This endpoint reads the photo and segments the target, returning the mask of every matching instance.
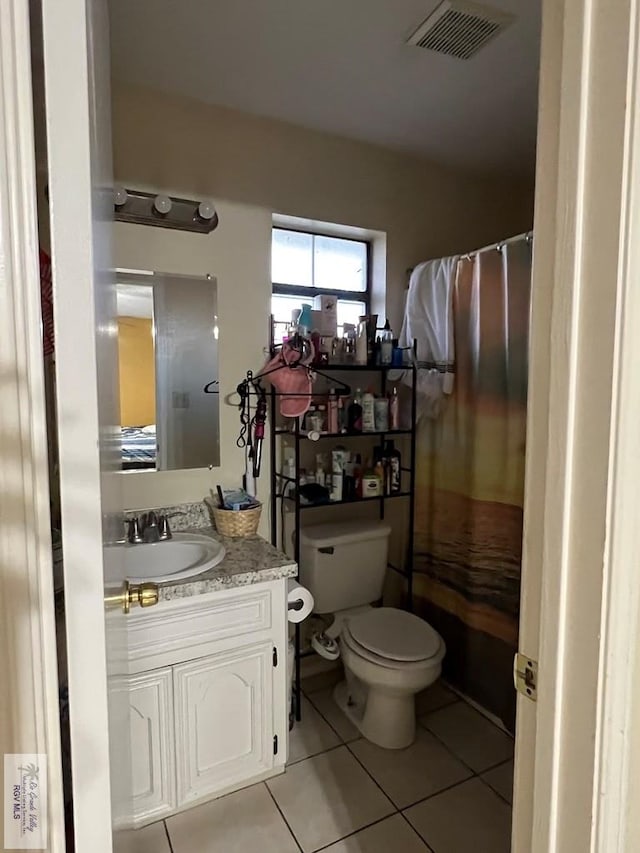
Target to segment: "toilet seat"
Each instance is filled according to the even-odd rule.
[[[373,663],[392,669],[410,669],[424,667],[425,663],[444,656],[444,642],[432,627],[415,615],[393,608],[377,608],[354,617],[345,624],[342,631],[342,639],[357,654]]]

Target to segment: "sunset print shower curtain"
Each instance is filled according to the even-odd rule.
[[[513,656],[517,648],[522,541],[531,259],[530,241],[524,237],[459,260],[453,304],[455,339],[455,387],[442,413],[436,420],[422,419],[418,434],[414,566],[415,609],[438,630],[448,645],[443,674],[452,684],[501,719],[512,731],[515,718],[515,695],[512,678]]]

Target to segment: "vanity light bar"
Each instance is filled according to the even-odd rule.
[[[114,206],[114,220],[119,221],[207,234],[211,232],[220,224],[214,204],[209,200],[202,201],[172,197],[162,194],[148,193],[119,186],[114,188],[113,202]]]

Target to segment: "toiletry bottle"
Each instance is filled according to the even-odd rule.
[[[338,396],[337,402],[338,412],[338,433],[347,433],[347,408],[345,407],[345,403],[342,397]]]
[[[393,356],[393,333],[390,326],[389,320],[387,319],[381,336],[380,353],[380,363],[383,365],[391,365]]]
[[[353,474],[355,485],[355,494],[356,498],[362,498],[362,482],[363,470],[362,465],[361,456],[358,452],[354,457]]]
[[[343,500],[353,500],[357,497],[356,492],[356,483],[354,475],[355,463],[351,461],[345,461],[344,468],[343,491]]]
[[[351,434],[360,433],[362,432],[362,418],[363,412],[361,402],[361,393],[360,389],[357,389],[356,393],[349,404],[347,411],[347,432]]]
[[[397,387],[394,386],[389,402],[389,418],[391,431],[400,429],[399,400]]]
[[[328,409],[327,431],[331,434],[336,434],[339,432],[338,413],[338,399],[334,388],[330,388],[329,392],[327,409]]]
[[[368,341],[367,318],[365,315],[359,317],[359,321],[356,340],[355,364],[366,365],[368,360]]]
[[[298,332],[301,336],[306,337],[310,335],[312,323],[312,307],[310,304],[304,303],[298,320]]]
[[[369,390],[362,395],[362,400],[361,404],[362,408],[362,432],[374,432],[376,428],[375,425],[375,411],[374,407],[375,399],[374,394]]]
[[[386,397],[380,397],[375,399],[374,404],[374,412],[375,428],[376,432],[386,432],[389,428],[389,399]]]
[[[373,469],[369,467],[362,476],[362,484],[361,488],[362,492],[363,499],[380,496],[381,495],[380,486],[380,481]]]
[[[402,486],[401,457],[400,451],[396,449],[393,440],[388,440],[385,445],[385,456],[387,460],[389,487],[389,494],[395,494],[401,492]]]
[[[374,448],[374,466],[373,471],[379,482],[379,489],[378,494],[381,495],[386,494],[385,487],[385,468],[382,453],[380,448]]]
[[[334,502],[343,500],[344,496],[344,474],[345,464],[349,458],[349,454],[345,447],[338,446],[333,449],[331,453],[331,489],[330,500]]]

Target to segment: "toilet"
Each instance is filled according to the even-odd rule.
[[[372,606],[381,600],[387,565],[390,526],[381,521],[352,521],[302,527],[300,546],[300,582],[311,591],[315,601],[314,614],[333,616],[333,623],[325,633],[329,639],[337,638],[345,672],[345,680],[336,686],[334,700],[368,740],[384,748],[399,749],[409,746],[416,737],[415,695],[439,678],[445,651],[444,641],[428,623],[411,613],[395,608]]]

